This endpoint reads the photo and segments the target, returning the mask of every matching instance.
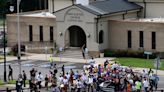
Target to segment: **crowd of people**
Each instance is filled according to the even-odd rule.
[[[142,92],[140,91],[149,92],[157,89],[158,85],[159,77],[155,74],[154,73],[152,69],[151,69],[148,71],[144,70],[140,73],[136,73],[130,68],[132,67],[124,67],[116,63],[111,64],[106,60],[103,65],[99,64],[98,66],[94,66],[94,64],[92,63],[88,66],[84,66],[83,72],[76,71],[75,73],[72,69],[71,69],[69,73],[67,73],[64,75],[60,74],[59,81],[61,86],[64,91],[61,92],[67,92],[67,88],[71,88],[71,92],[75,92],[76,89],[77,91],[78,92],[99,92],[104,91],[102,90],[100,85],[104,82],[108,81],[110,84],[110,86],[113,86],[113,91],[116,92]],[[93,62],[93,59],[92,60]]]
[[[141,71],[143,72],[134,72],[130,66],[128,67],[122,66],[116,62],[112,62],[107,60],[102,64],[95,64],[95,62],[93,58],[92,58],[89,65],[84,65],[82,71],[74,70],[75,69],[65,70],[64,64],[61,68],[62,72],[58,73],[58,68],[56,68],[56,64],[55,63],[53,67],[51,66],[49,73],[43,75],[42,73],[33,68],[29,71],[30,73],[29,87],[31,92],[38,92],[43,86],[49,92],[68,92],[66,91],[73,92],[102,92],[103,90],[103,83],[106,82],[110,85],[105,87],[108,87],[112,86],[114,92],[149,92],[157,89],[158,85],[159,78],[154,72],[152,69],[146,70]],[[20,76],[16,82],[16,86],[17,92],[21,92],[22,86],[26,87],[26,83],[27,77],[25,72],[24,69],[22,75],[18,75]],[[12,79],[12,71],[9,75],[9,79]],[[11,72],[12,70],[11,66],[10,65],[9,68]],[[59,76],[55,76],[57,75],[57,72]],[[42,85],[44,80],[44,85]]]

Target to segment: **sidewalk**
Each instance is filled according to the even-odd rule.
[[[48,55],[42,54],[31,54],[31,53],[27,56],[23,56],[22,55],[21,60],[48,60],[48,57],[52,54],[46,54]],[[77,63],[86,63],[86,60],[82,59],[67,58],[54,57],[54,60],[59,61],[61,60],[62,61],[72,62]],[[96,64],[103,64],[105,60],[109,60],[112,64],[114,62],[113,59],[115,58],[97,58],[93,59],[96,61]],[[4,89],[4,90],[8,87],[13,89],[14,87],[15,89],[15,85],[13,84],[6,84],[2,86],[1,85],[0,89]],[[16,60],[17,60],[17,57],[9,56],[6,57],[7,61]],[[144,69],[147,69],[145,68],[139,68],[133,67],[133,70],[136,72],[140,72]],[[164,76],[164,71],[160,70],[158,70],[158,75],[160,76]],[[2,60],[4,59],[0,60],[0,63],[5,61]],[[26,88],[30,87],[28,85],[27,84]],[[153,69],[155,73],[157,71]],[[42,85],[44,85],[44,82],[42,82]],[[23,92],[29,92],[27,91],[29,90],[25,91]]]
[[[48,61],[48,57],[52,54],[38,54],[28,53],[28,56],[23,56],[22,55],[21,60],[43,60]],[[88,62],[86,61],[90,59],[81,59],[69,58],[55,57],[54,56],[54,60],[57,61],[64,61],[68,62],[81,63],[86,63]],[[104,58],[96,58],[94,59],[97,65],[98,64],[103,64],[105,60],[108,60],[113,62],[115,61],[111,61],[115,58],[106,57]],[[133,70],[136,72],[142,72],[143,69],[148,70],[150,69],[146,68],[139,68],[133,67]],[[17,60],[17,57],[11,56],[7,56],[6,59],[7,61],[16,60]],[[158,70],[158,75],[163,76],[164,76],[164,71],[162,70]],[[2,60],[1,58],[0,62],[4,62],[3,58]],[[153,70],[156,74],[156,70],[154,69]]]

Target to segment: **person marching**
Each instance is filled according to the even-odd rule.
[[[11,66],[9,64],[9,69],[8,80],[13,80],[13,70]]]
[[[22,75],[23,79],[23,84],[25,88],[26,86],[26,82],[27,76],[24,70],[23,71],[23,77]]]
[[[85,57],[85,44],[84,44],[81,49],[82,49],[82,53],[83,59],[87,59]]]
[[[53,66],[53,57],[51,55],[49,58],[50,66],[50,70]]]

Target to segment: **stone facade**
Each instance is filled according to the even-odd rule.
[[[44,49],[45,47],[52,48],[54,43],[56,40],[56,28],[55,30],[56,26],[55,17],[40,17],[28,16],[20,15],[20,40],[21,44],[26,46],[29,50],[30,48],[32,52],[34,49]],[[8,46],[11,47],[15,45],[16,43],[17,45],[17,16],[13,14],[11,15],[7,15],[7,28],[8,32],[7,30],[8,37],[7,35],[8,41]],[[33,41],[30,41],[29,38],[29,28],[30,24],[32,27],[32,31],[33,33],[32,38],[33,36]],[[39,39],[40,35],[39,34],[40,30],[40,26],[43,26],[43,42],[40,42],[40,37]],[[50,42],[50,27],[53,27],[53,33],[54,37],[53,35],[54,42]],[[41,50],[37,50],[39,51]]]
[[[109,22],[109,49],[113,49],[116,50],[120,49],[121,50],[126,50],[130,48],[128,48],[127,33],[130,30],[132,33],[132,47],[129,49],[134,50],[136,51],[140,50],[156,52],[164,52],[164,29],[164,23],[156,22],[147,22],[135,20],[125,20],[121,21],[111,20]],[[156,49],[152,49],[152,32],[156,32]],[[139,40],[139,31],[143,31],[143,39],[144,45],[143,43],[143,48],[140,47]]]
[[[143,14],[142,12],[143,16],[143,17],[148,18],[163,18],[164,16],[164,12],[160,12],[163,11],[164,7],[164,0],[128,0],[129,2],[133,2],[139,5],[143,6]]]
[[[23,44],[32,51],[39,52],[45,52],[45,47],[52,48],[55,41],[59,47],[71,47],[70,44],[71,43],[70,28],[74,27],[74,31],[77,28],[83,31],[86,43],[86,47],[87,47],[91,56],[98,57],[101,51],[105,49],[122,50],[133,50],[137,51],[140,50],[156,52],[164,52],[164,31],[163,33],[164,26],[164,22],[160,21],[156,22],[152,21],[141,21],[137,19],[142,18],[141,14],[144,14],[141,9],[135,10],[125,11],[106,15],[98,16],[86,10],[76,6],[77,5],[72,5],[72,0],[49,0],[49,10],[52,14],[52,12],[58,10],[58,11],[54,13],[55,17],[41,16],[43,17],[35,16],[25,16],[29,14],[22,14],[20,17],[20,27],[21,43]],[[8,15],[7,18],[8,46],[14,46],[17,42],[17,15]],[[158,18],[159,16],[163,17],[164,16],[163,12],[158,13],[164,7],[162,1],[158,0],[158,2],[151,2],[151,0],[148,1],[146,0],[147,4],[146,13],[146,17],[154,17]],[[156,48],[152,50],[152,32],[156,32]],[[132,35],[131,39],[132,41],[132,47],[128,49],[128,38],[127,31],[131,31]],[[31,43],[29,40],[29,25],[32,25],[33,31],[33,40]],[[43,42],[40,42],[39,36],[40,38],[39,27],[43,25]],[[143,47],[140,47],[139,32],[143,30]],[[54,32],[53,37],[53,42],[50,42],[50,27],[53,27]],[[139,0],[129,0],[141,5],[145,8],[144,3]],[[58,4],[58,6],[52,7],[50,3],[54,1],[62,4]],[[100,32],[104,32],[102,38],[103,42],[100,44]],[[76,34],[72,36],[80,35]],[[60,7],[59,5],[64,5]],[[89,0],[92,1],[94,0]]]

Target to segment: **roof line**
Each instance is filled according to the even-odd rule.
[[[83,6],[80,4],[74,4],[72,5],[71,5],[67,7],[61,9],[51,13],[53,13],[53,14],[61,11],[68,8],[73,6],[77,6],[77,7],[86,11],[93,14],[98,16],[98,14],[96,14],[87,10],[87,9],[82,8],[77,5],[79,5]],[[85,7],[84,5],[83,7]],[[94,10],[94,12],[95,12],[95,11]]]
[[[74,6],[75,4],[71,5],[66,7],[53,12],[52,11],[53,14],[57,12],[61,11],[70,7]]]
[[[137,8],[139,9],[134,9],[121,11],[114,12],[105,14],[102,14],[102,16],[107,15],[113,14],[121,12],[126,12],[134,10],[138,10],[142,8]]]

